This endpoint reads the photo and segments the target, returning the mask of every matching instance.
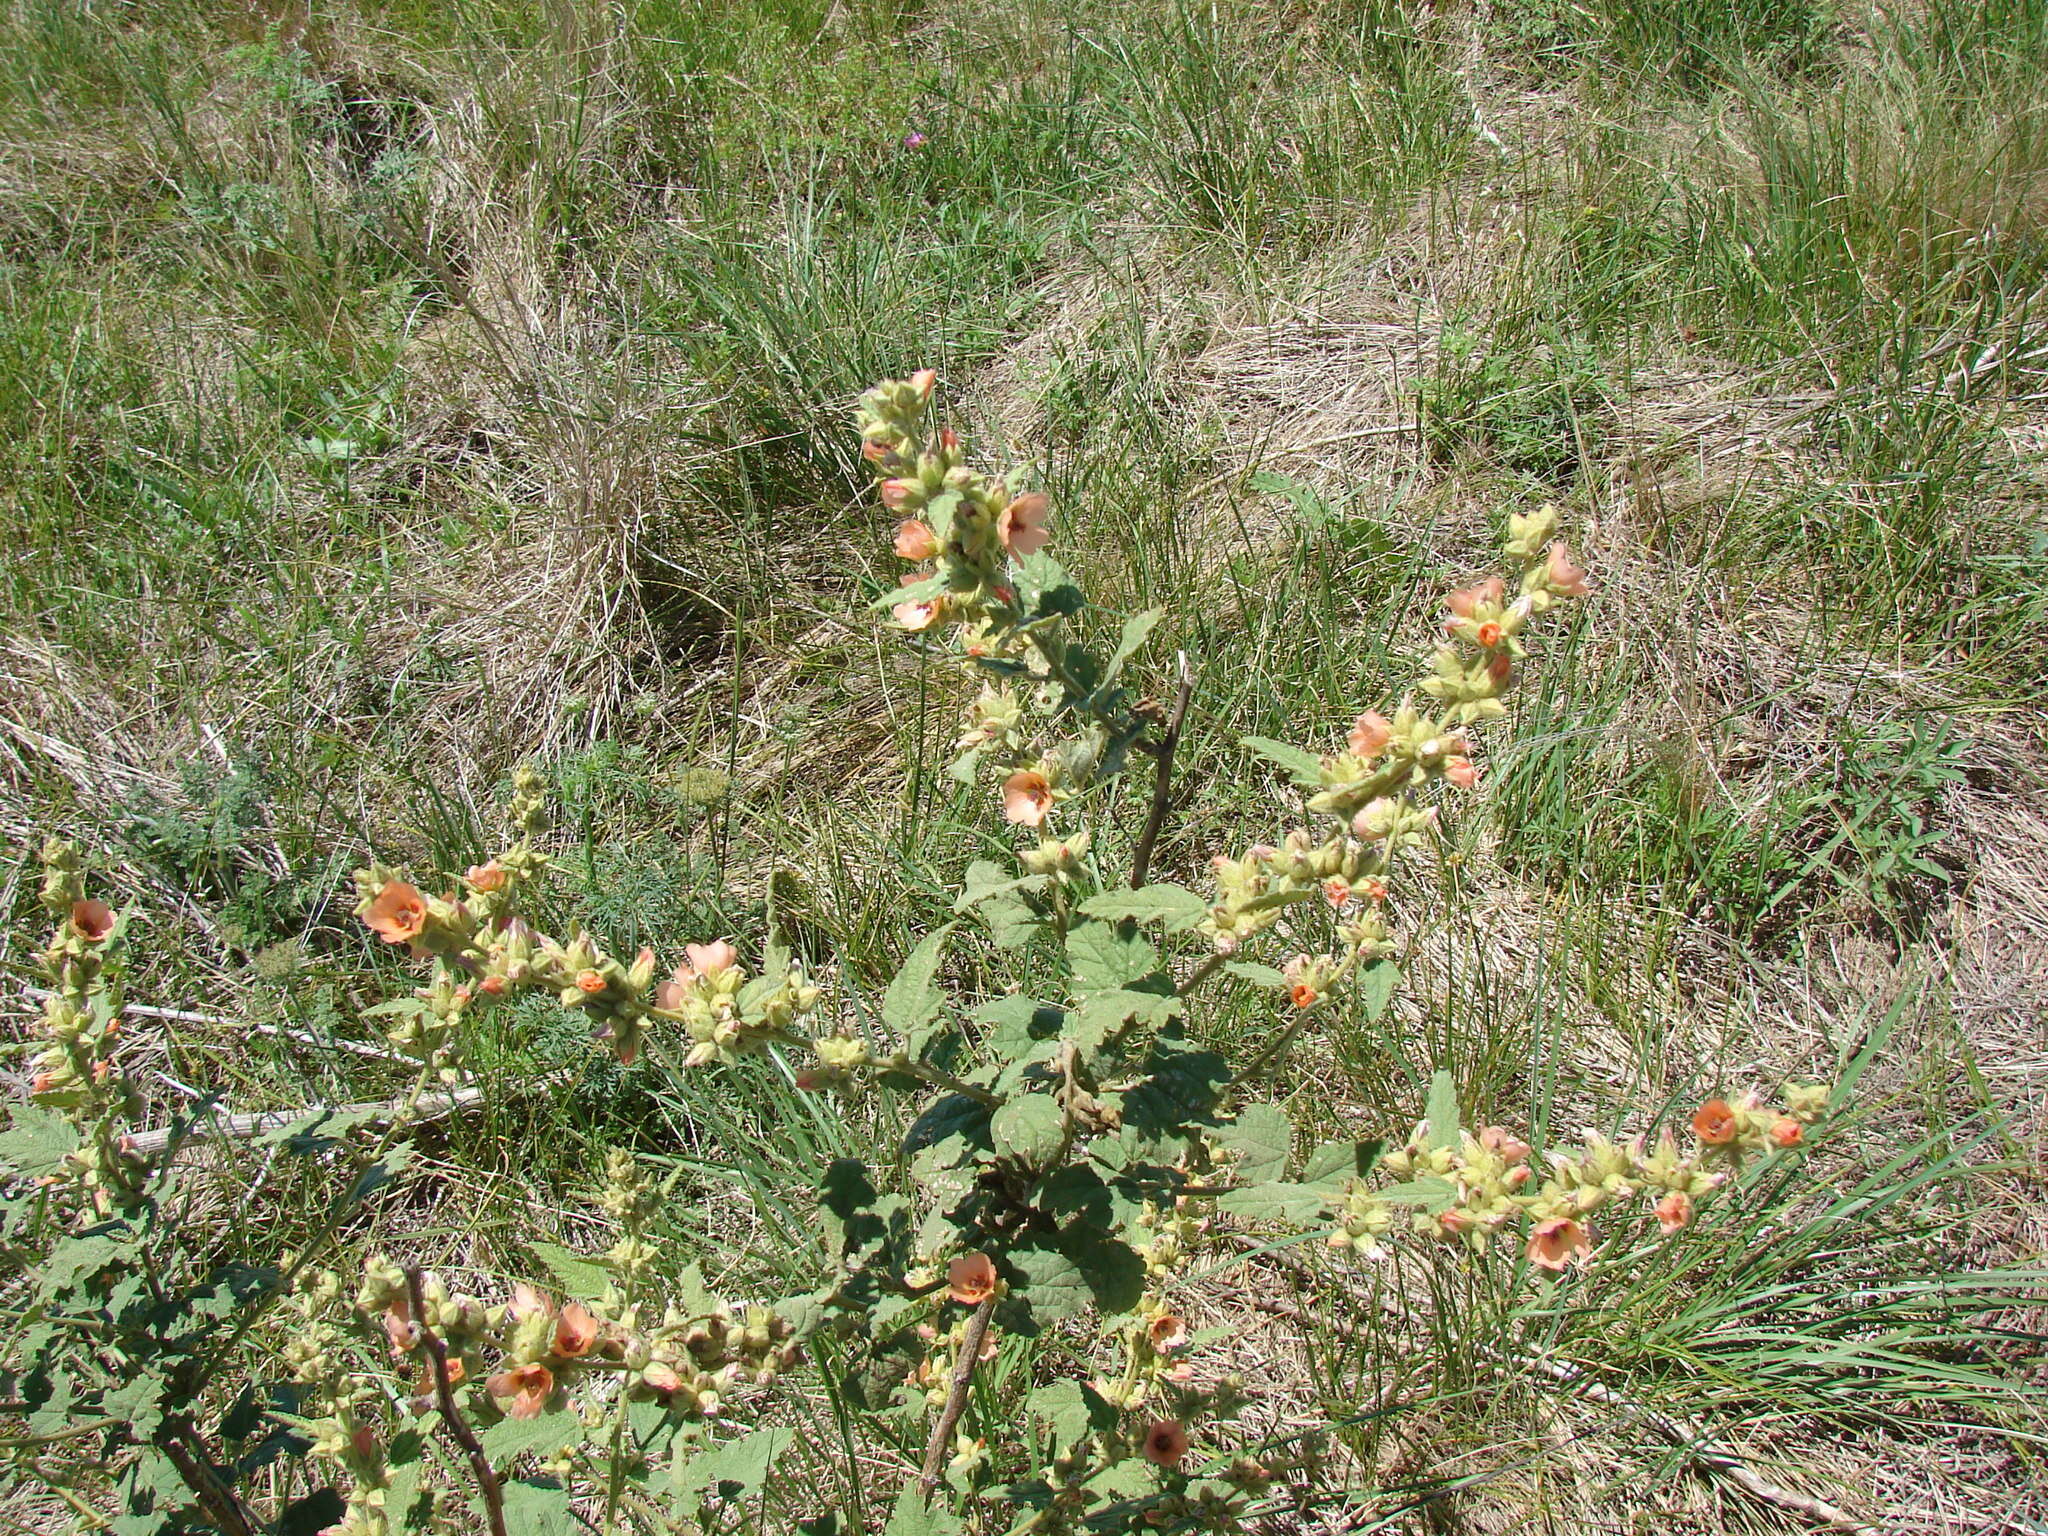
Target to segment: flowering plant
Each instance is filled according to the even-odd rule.
[[[721,1487],[758,1481],[789,1442],[763,1390],[808,1360],[841,1404],[926,1419],[891,1530],[929,1531],[941,1505],[1008,1511],[1000,1528],[1048,1532],[1175,1525],[1234,1531],[1286,1466],[1230,1426],[1249,1398],[1243,1381],[1201,1367],[1201,1339],[1172,1297],[1202,1253],[1232,1233],[1319,1233],[1332,1255],[1384,1262],[1403,1238],[1561,1275],[1595,1260],[1602,1213],[1642,1199],[1666,1235],[1684,1229],[1738,1161],[1794,1149],[1828,1103],[1825,1088],[1789,1085],[1781,1107],[1713,1098],[1693,1117],[1690,1153],[1673,1134],[1540,1153],[1504,1126],[1464,1127],[1451,1074],[1436,1073],[1422,1123],[1391,1149],[1376,1139],[1298,1149],[1295,1126],[1257,1087],[1337,998],[1381,1017],[1401,982],[1397,906],[1404,862],[1434,846],[1440,796],[1476,791],[1480,728],[1499,720],[1538,621],[1589,590],[1548,506],[1506,518],[1507,572],[1451,594],[1432,666],[1409,695],[1365,711],[1327,753],[1256,737],[1243,744],[1291,774],[1301,818],[1275,840],[1214,857],[1202,887],[1150,877],[1191,686],[1186,666],[1172,707],[1135,695],[1128,678],[1161,614],[1128,617],[1106,654],[1086,641],[1086,599],[1052,555],[1049,497],[972,466],[956,433],[934,425],[929,371],[863,395],[857,425],[909,571],[875,606],[948,657],[975,687],[951,772],[988,793],[1018,841],[1012,862],[970,862],[949,920],[914,947],[869,1020],[772,942],[751,968],[730,938],[704,936],[666,973],[651,948],[621,960],[581,932],[557,939],[535,924],[531,898],[548,873],[545,782],[529,768],[513,779],[512,844],[434,893],[379,864],[357,872],[357,915],[377,938],[432,965],[417,991],[378,1008],[390,1046],[419,1069],[413,1097],[463,1074],[472,1015],[523,993],[553,997],[619,1060],[680,1074],[782,1051],[803,1091],[863,1098],[880,1086],[910,1098],[894,1165],[841,1160],[817,1171],[817,1210],[831,1265],[810,1292],[761,1304],[714,1297],[693,1270],[665,1280],[647,1231],[663,1195],[623,1150],[610,1154],[601,1202],[623,1236],[597,1261],[562,1256],[560,1301],[521,1281],[494,1302],[372,1253],[352,1281],[314,1250],[253,1288],[259,1306],[288,1295],[295,1320],[281,1348],[294,1388],[287,1420],[333,1477],[322,1530],[366,1536],[454,1519],[427,1452],[466,1469],[487,1525],[502,1532],[598,1507],[606,1529],[659,1517],[643,1490],[662,1463],[689,1516]],[[131,1110],[111,1055],[119,1024],[115,915],[86,897],[73,854],[47,854],[54,992],[32,1093],[70,1126],[71,1147],[47,1177],[87,1219],[140,1205],[152,1171],[119,1130]],[[1030,1385],[1015,1424],[976,1408],[973,1384],[1001,1337],[1055,1329],[1076,1339],[1092,1370]],[[1268,993],[1274,1028],[1248,1059],[1232,1063],[1202,1039],[1202,989],[1223,973]],[[1039,993],[960,998],[946,980],[952,948],[971,939],[1029,958]],[[1112,786],[1142,757],[1155,765],[1148,815],[1129,846],[1112,845],[1099,813]],[[185,1415],[179,1476],[207,1509],[239,1509]],[[359,1170],[389,1166],[408,1120],[403,1110]],[[761,1423],[738,1441],[714,1432],[735,1417]]]

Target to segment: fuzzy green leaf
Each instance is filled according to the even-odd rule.
[[[1065,1137],[1065,1116],[1049,1095],[1041,1093],[1021,1093],[995,1111],[991,1123],[991,1133],[997,1154],[1015,1158],[1033,1167],[1043,1166],[1057,1154]]]
[[[887,611],[902,603],[927,601],[943,594],[948,589],[944,576],[934,576],[926,579],[888,589],[869,604],[872,611]]]
[[[1252,1104],[1239,1113],[1234,1121],[1214,1129],[1210,1134],[1214,1142],[1239,1154],[1236,1177],[1246,1185],[1267,1183],[1282,1177],[1292,1152],[1293,1126],[1284,1111],[1271,1104]]]
[[[544,1413],[532,1419],[505,1418],[480,1433],[479,1440],[494,1468],[504,1474],[518,1456],[529,1453],[550,1457],[564,1448],[581,1444],[586,1433],[581,1420],[573,1411]]]
[[[1401,978],[1399,967],[1391,960],[1382,959],[1367,967],[1359,976],[1357,984],[1357,995],[1368,1019],[1376,1021],[1385,1014]]]
[[[953,910],[957,913],[964,913],[995,896],[1018,890],[1040,890],[1048,883],[1045,875],[1014,875],[992,861],[976,860],[966,870],[962,894],[955,901]]]
[[[1223,967],[1226,972],[1239,977],[1257,986],[1273,989],[1284,988],[1288,983],[1283,972],[1275,968],[1251,961],[1230,961]]]
[[[1296,783],[1306,786],[1319,786],[1322,781],[1322,762],[1317,756],[1283,742],[1258,736],[1241,737],[1241,745],[1277,764],[1291,774]]]
[[[1390,1203],[1419,1205],[1429,1210],[1440,1210],[1446,1208],[1456,1196],[1456,1187],[1449,1181],[1433,1176],[1424,1176],[1372,1191],[1377,1197]]]
[[[531,1244],[533,1252],[550,1271],[563,1289],[573,1299],[590,1300],[600,1296],[611,1282],[611,1273],[603,1266],[560,1246],[544,1243]]]
[[[1208,912],[1208,906],[1199,895],[1176,885],[1162,883],[1149,885],[1137,890],[1117,889],[1102,891],[1084,901],[1079,909],[1084,915],[1112,922],[1131,920],[1139,922],[1162,921],[1167,932],[1180,931],[1202,921]]]
[[[1066,947],[1074,982],[1080,991],[1101,991],[1124,987],[1157,971],[1161,960],[1155,947],[1135,933],[1125,934],[1112,924],[1090,921],[1069,930]]]
[[[899,1033],[906,1036],[933,1020],[943,1003],[944,994],[935,981],[945,946],[955,925],[947,924],[934,930],[921,941],[888,985],[882,1005],[883,1021]]]
[[[511,1480],[500,1485],[507,1528],[520,1532],[522,1536],[577,1536],[581,1529],[567,1489],[551,1481]]]
[[[1062,1036],[1085,1053],[1094,1053],[1133,1023],[1159,1029],[1183,1013],[1184,1000],[1173,994],[1119,988],[1086,996],[1071,1016]]]
[[[1301,1183],[1339,1190],[1354,1179],[1366,1176],[1376,1164],[1384,1145],[1381,1140],[1359,1142],[1334,1142],[1320,1147],[1305,1160]]]
[[[1128,660],[1140,650],[1163,615],[1164,609],[1149,609],[1130,616],[1123,625],[1118,645],[1103,670],[1102,681],[1105,685],[1115,680]]]
[[[32,1105],[17,1105],[11,1109],[7,1128],[0,1132],[0,1162],[12,1167],[25,1177],[35,1177],[52,1171],[80,1143],[76,1130],[61,1114]]]
[[[1283,1221],[1301,1224],[1310,1224],[1320,1219],[1327,1210],[1331,1195],[1328,1190],[1296,1183],[1270,1182],[1227,1191],[1217,1198],[1217,1210],[1254,1219]]]
[[[960,1536],[964,1528],[957,1517],[949,1509],[928,1507],[916,1480],[912,1478],[900,1491],[882,1536]]]
[[[1432,1149],[1457,1148],[1461,1142],[1458,1099],[1455,1082],[1449,1071],[1440,1069],[1433,1074],[1425,1110],[1428,1127],[1428,1146]]]
[[[1093,1387],[1078,1381],[1064,1379],[1049,1383],[1033,1391],[1027,1400],[1029,1412],[1050,1429],[1058,1446],[1063,1449],[1075,1445],[1093,1433],[1114,1430],[1118,1420],[1117,1411]]]
[[[761,1429],[708,1449],[687,1461],[678,1461],[672,1476],[680,1511],[694,1516],[704,1492],[716,1491],[728,1498],[735,1498],[764,1485],[775,1463],[796,1439],[794,1430],[778,1427]]]

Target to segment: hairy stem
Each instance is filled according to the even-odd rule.
[[[465,1454],[474,1473],[492,1536],[508,1536],[501,1489],[484,1448],[460,1412],[453,1395],[446,1345],[425,1322],[420,1271],[409,1266],[404,1274],[411,1316],[432,1364],[437,1405],[449,1435]]]
[[[1186,652],[1176,653],[1180,678],[1176,700],[1156,750],[1155,782],[1149,812],[1134,851],[1130,884],[1134,890],[1146,885],[1154,846],[1162,828],[1168,807],[1174,758],[1193,691],[1193,673]]]
[[[947,1458],[947,1449],[965,1408],[974,1370],[991,1323],[996,1297],[990,1296],[980,1303],[968,1320],[953,1368],[948,1396],[929,1438],[920,1478],[920,1489],[927,1499],[937,1489]]]

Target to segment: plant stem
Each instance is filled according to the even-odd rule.
[[[410,1267],[404,1271],[411,1318],[419,1330],[421,1346],[426,1349],[432,1362],[437,1404],[450,1436],[467,1456],[478,1485],[492,1536],[508,1536],[501,1489],[486,1452],[461,1414],[453,1396],[445,1344],[425,1322],[420,1270]]]
[[[929,1438],[919,1482],[921,1491],[927,1500],[937,1488],[946,1458],[946,1449],[965,1408],[974,1370],[991,1322],[996,1299],[991,1295],[980,1303],[968,1320],[953,1368],[948,1396]]]
[[[1154,845],[1163,825],[1168,805],[1173,764],[1185,717],[1193,693],[1193,675],[1186,651],[1177,652],[1180,679],[1176,700],[1157,748],[1155,780],[1149,812],[1134,851],[1130,884],[1133,890],[1146,885]]]

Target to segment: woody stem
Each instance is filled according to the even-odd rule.
[[[420,1272],[417,1268],[407,1268],[405,1278],[410,1315],[419,1332],[421,1346],[427,1350],[432,1366],[437,1403],[444,1426],[468,1459],[477,1482],[492,1536],[508,1536],[500,1485],[482,1445],[461,1414],[453,1396],[446,1345],[425,1322]]]
[[[991,1323],[996,1299],[992,1294],[979,1304],[968,1320],[952,1370],[948,1396],[929,1438],[919,1481],[921,1492],[928,1499],[937,1488],[946,1459],[946,1452],[958,1423],[964,1412],[974,1370]]]

